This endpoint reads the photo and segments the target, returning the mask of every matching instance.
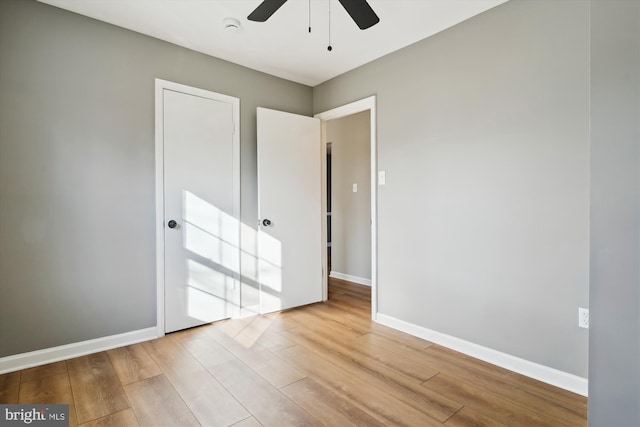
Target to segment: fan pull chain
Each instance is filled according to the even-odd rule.
[[[330,53],[332,51],[331,40],[331,0],[329,0],[329,24],[328,33],[329,43],[327,49]]]
[[[308,32],[311,33],[311,0],[309,0],[309,4],[308,7],[309,11],[308,24]]]

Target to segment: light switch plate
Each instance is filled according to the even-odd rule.
[[[355,182],[353,185],[353,191],[355,194],[358,190],[358,186]]]
[[[384,170],[378,172],[378,184],[379,186],[387,184],[386,183],[386,173]]]

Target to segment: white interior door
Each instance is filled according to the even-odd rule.
[[[260,223],[258,237],[258,275],[260,286],[260,311],[266,313],[320,301],[322,297],[321,188],[321,128],[319,119],[266,109],[258,108],[257,112],[258,190]]]
[[[196,95],[164,88],[162,93],[163,101],[162,125],[164,154],[164,304],[165,332],[175,331],[230,317],[239,300],[239,225],[237,207],[237,167],[235,143],[234,103],[237,99],[202,91]]]

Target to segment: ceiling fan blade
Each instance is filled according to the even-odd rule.
[[[361,30],[366,29],[376,24],[380,21],[379,17],[375,13],[366,0],[338,0],[342,5]]]
[[[259,22],[264,22],[272,16],[287,0],[265,0],[248,16],[248,20]]]

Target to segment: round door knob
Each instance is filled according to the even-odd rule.
[[[267,227],[271,225],[271,221],[269,219],[265,219],[262,221],[262,225],[266,227]]]
[[[177,222],[174,220],[170,220],[167,225],[168,225],[168,227],[172,229],[177,227]]]

